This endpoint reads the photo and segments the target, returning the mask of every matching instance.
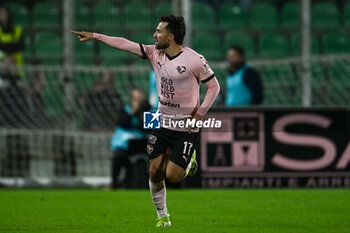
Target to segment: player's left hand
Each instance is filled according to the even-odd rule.
[[[196,114],[191,118],[194,119],[195,119],[195,125],[197,121],[202,121],[203,120],[203,116],[199,115],[200,114]],[[190,127],[188,133],[191,134],[191,131],[195,129],[195,127],[193,128]]]

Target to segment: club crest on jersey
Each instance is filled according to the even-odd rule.
[[[176,68],[179,73],[181,74],[186,71],[186,67],[184,66],[179,66]]]

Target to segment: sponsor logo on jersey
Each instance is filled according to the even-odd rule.
[[[176,108],[180,108],[180,104],[176,104],[168,102],[162,101],[159,97],[159,103],[166,106]]]

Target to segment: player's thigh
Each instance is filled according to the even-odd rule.
[[[198,135],[198,133],[192,133],[190,134],[186,132],[177,132],[176,134],[176,138],[172,144],[172,151],[173,149],[170,159],[170,161],[177,165],[185,170],[186,170],[190,163],[195,147],[196,142]]]
[[[160,155],[155,158],[149,160],[150,166],[150,173],[154,174],[155,173],[163,171],[165,171],[168,161],[169,163],[169,159],[170,155],[167,153],[165,153]]]
[[[183,168],[171,161],[169,161],[166,168],[166,175],[168,180],[173,183],[177,183],[182,180],[185,175],[185,169]]]
[[[157,172],[158,170],[163,171],[165,170],[166,163],[169,158],[169,153],[167,153],[167,148],[169,147],[169,143],[167,142],[166,137],[162,131],[162,129],[161,129],[153,131],[148,137],[147,146],[147,152],[150,164],[150,173],[151,175]]]

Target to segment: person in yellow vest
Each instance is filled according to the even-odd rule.
[[[22,27],[14,24],[13,18],[11,13],[9,9],[5,6],[0,6],[0,62],[2,62],[5,58],[10,56],[14,58],[17,66],[19,67],[22,66],[23,61],[22,56],[22,52],[25,46],[22,31]]]

